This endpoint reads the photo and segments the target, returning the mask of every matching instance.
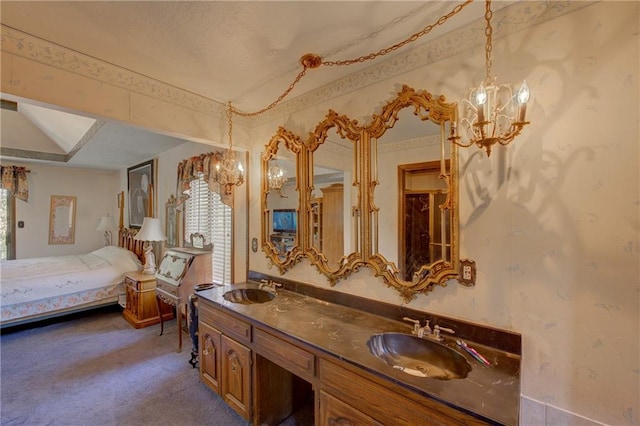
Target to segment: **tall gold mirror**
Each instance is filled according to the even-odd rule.
[[[331,110],[316,127],[304,144],[293,134],[282,127],[266,146],[262,164],[263,230],[263,250],[282,273],[305,256],[327,277],[331,285],[365,265],[373,269],[376,276],[381,276],[386,284],[397,289],[407,302],[418,294],[430,292],[436,285],[446,285],[447,279],[459,277],[458,230],[458,169],[457,146],[450,142],[456,137],[457,105],[404,85],[394,99],[386,103],[379,114],[374,114],[369,124],[363,125]],[[274,216],[278,211],[296,211],[296,232],[287,232],[286,227],[279,227],[288,239],[282,245],[282,236],[274,227]],[[285,167],[296,172],[295,186],[288,190],[274,190],[274,166]]]
[[[302,163],[298,158],[302,156],[303,145],[298,137],[283,128],[279,128],[277,132],[266,145],[262,158],[262,188],[261,192],[262,212],[262,247],[268,257],[279,269],[282,274],[301,259],[303,253],[299,229],[300,220],[300,188]]]
[[[370,144],[370,217],[371,250],[366,262],[390,285],[399,290],[405,299],[410,300],[418,293],[430,291],[434,285],[443,285],[447,279],[456,277],[458,273],[457,174],[457,153],[455,145],[449,142],[448,137],[454,137],[455,104],[446,103],[443,98],[437,98],[425,91],[418,92],[404,85],[396,98],[387,103],[364,132]]]
[[[313,264],[328,278],[331,285],[335,284],[337,280],[346,277],[361,263],[360,236],[360,177],[358,171],[358,154],[361,150],[360,130],[356,122],[330,111],[324,120],[317,125],[308,142],[310,167],[308,192],[305,198],[308,215],[307,230],[308,243],[307,255]]]

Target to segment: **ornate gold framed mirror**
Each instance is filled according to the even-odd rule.
[[[417,91],[404,85],[395,98],[388,102],[364,129],[363,136],[369,143],[370,153],[367,174],[370,188],[367,217],[370,222],[370,246],[365,249],[366,262],[387,284],[396,288],[407,302],[417,294],[429,292],[436,285],[444,285],[448,279],[457,277],[459,271],[457,194],[458,178],[456,146],[448,141],[455,136],[456,104],[446,102],[444,97],[436,97],[425,91]]]
[[[306,151],[299,137],[281,127],[265,146],[265,151],[262,156],[262,171],[261,194],[262,216],[262,246],[263,250],[272,263],[278,268],[281,274],[290,268],[303,257],[303,249],[300,235],[301,223],[306,222],[300,216],[300,187],[301,177],[303,173],[305,160],[301,158]]]
[[[405,301],[411,301],[417,294],[427,293],[437,285],[445,286],[448,279],[459,277],[460,262],[458,249],[458,167],[457,146],[450,142],[456,138],[457,105],[423,91],[417,91],[405,85],[365,126],[332,110],[317,126],[304,144],[285,128],[280,128],[266,146],[262,161],[262,249],[283,274],[305,255],[333,285],[362,266],[368,266],[389,285],[398,290]],[[278,231],[274,230],[274,215],[277,210],[295,209],[297,213],[296,231],[284,245],[278,243]],[[285,209],[282,203],[282,189],[276,190],[279,165],[291,161],[296,174],[294,195]]]
[[[360,135],[361,130],[356,121],[330,110],[324,120],[319,123],[311,134],[307,144],[309,160],[308,184],[304,195],[305,207],[308,216],[306,234],[306,255],[310,260],[328,279],[332,286],[340,279],[345,278],[362,264],[361,247],[360,183],[359,154],[362,150]]]

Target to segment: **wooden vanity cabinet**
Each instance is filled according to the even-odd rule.
[[[318,406],[322,426],[351,425],[487,425],[487,423],[432,400],[409,391],[345,363],[337,363],[321,358],[319,365],[320,392]]]
[[[201,301],[199,305],[199,338],[200,376],[201,380],[222,397],[225,402],[246,420],[250,421],[252,416],[252,407],[251,388],[252,384],[251,363],[252,351],[244,343],[249,343],[251,335],[251,325],[241,320],[209,306]]]
[[[222,397],[228,405],[255,426],[280,424],[285,418],[310,401],[314,403],[314,423],[323,426],[434,425],[487,425],[479,419],[389,381],[354,365],[329,356],[320,349],[304,343],[272,328],[248,322],[248,318],[230,313],[205,300],[199,300],[200,379]]]
[[[383,425],[367,415],[325,392],[321,390],[319,393],[319,402],[318,407],[320,408],[318,417],[320,425],[333,426],[383,426]]]
[[[245,419],[251,420],[251,400],[250,396],[251,388],[251,350],[227,336],[222,334],[221,343],[221,395],[226,403]]]
[[[221,394],[220,386],[221,368],[221,345],[222,333],[208,324],[200,322],[198,331],[200,352],[199,357],[200,379],[213,390],[217,393]]]

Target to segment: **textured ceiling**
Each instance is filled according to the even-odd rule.
[[[398,42],[434,22],[457,5],[458,1],[278,1],[69,1],[4,1],[0,3],[2,24],[220,102],[232,101],[240,110],[255,110],[269,104],[288,86],[301,68],[299,62],[300,56],[310,52],[321,55],[325,60],[349,59],[374,52]],[[355,71],[363,64],[346,67],[323,67],[309,72],[292,95],[298,95]],[[483,2],[476,2],[465,8],[461,13],[416,42],[421,43],[481,17],[484,11]]]
[[[287,88],[301,69],[299,58],[309,52],[318,54],[325,60],[351,59],[389,47],[432,24],[462,1],[138,1],[4,1],[0,2],[0,21],[4,25],[191,92],[224,103],[231,100],[235,107],[246,112],[256,111],[271,103]],[[375,63],[372,61],[347,67],[322,67],[309,71],[289,97],[301,95]],[[437,27],[412,45],[417,45],[482,17],[485,3],[478,1],[470,5],[444,25]],[[511,2],[495,2],[494,10],[503,7]]]

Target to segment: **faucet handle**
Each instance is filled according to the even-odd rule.
[[[263,280],[265,279],[261,280],[261,284],[259,285],[259,289],[263,289],[266,288],[272,292],[277,294],[277,289],[283,287],[283,285],[272,280]]]
[[[440,341],[444,339],[440,336],[440,332],[442,331],[446,332],[450,334],[455,334],[455,332],[453,329],[439,326],[440,325],[436,325],[433,330],[433,334],[435,338],[435,339]]]
[[[411,322],[414,323],[412,333],[417,335],[420,329],[420,321],[418,320],[407,317],[406,317],[401,318],[405,321]]]

